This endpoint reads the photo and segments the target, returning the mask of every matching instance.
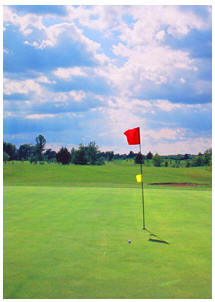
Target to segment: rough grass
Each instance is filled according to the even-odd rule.
[[[148,241],[149,235],[142,230],[142,209],[140,188],[128,188],[122,187],[133,183],[135,176],[124,167],[125,171],[122,178],[114,176],[117,170],[111,165],[112,172],[104,167],[50,166],[33,166],[27,165],[26,171],[22,165],[6,165],[4,180],[4,298],[16,299],[35,298],[52,299],[57,298],[88,299],[101,298],[177,299],[211,299],[211,264],[211,190],[172,188],[155,189],[149,186],[145,191],[145,203],[146,225],[150,230],[169,242],[169,245]],[[208,170],[196,169],[196,174],[187,176],[191,182],[209,182]],[[160,172],[145,170],[149,182]],[[180,169],[174,169],[177,179],[184,183],[183,173]],[[87,185],[80,187],[80,183],[88,180],[91,175],[95,187]],[[118,187],[113,187],[114,182],[118,179]],[[172,181],[170,174],[165,181]],[[40,174],[41,178],[37,177],[37,183],[33,178]],[[157,182],[163,182],[161,174]],[[101,167],[104,173],[97,173]],[[75,172],[79,182],[75,182]],[[71,175],[71,183],[66,179]],[[128,238],[133,242],[128,244]],[[56,174],[52,175],[55,168]]]
[[[128,162],[122,164],[117,162],[101,166],[83,166],[69,165],[65,166],[58,164],[32,165],[28,163],[17,162],[13,164],[11,163],[4,165],[4,185],[25,185],[27,184],[33,186],[83,186],[130,187],[139,187],[139,183],[137,185],[135,176],[140,173],[139,165],[135,165]],[[211,170],[207,167],[184,168],[154,167],[143,167],[143,175],[144,185],[146,185],[157,182],[188,182],[201,184],[201,186],[211,188],[212,179],[211,178]]]

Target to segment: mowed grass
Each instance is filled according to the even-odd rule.
[[[195,298],[202,299],[211,298],[211,268],[212,264],[211,241],[211,190],[175,188],[156,188],[148,186],[145,190],[145,203],[146,225],[150,230],[169,242],[169,245],[148,241],[149,236],[147,232],[142,231],[142,208],[140,188],[126,188],[128,181],[118,183],[118,187],[113,187],[114,182],[102,176],[96,177],[98,167],[85,167],[94,182],[91,188],[84,177],[74,185],[68,182],[63,187],[63,181],[59,179],[51,185],[51,180],[43,175],[42,180],[32,184],[33,176],[27,177],[20,168],[20,181],[15,179],[6,173],[4,179],[4,298],[16,299],[33,298],[49,299],[58,298],[84,299],[105,298],[114,299],[135,298],[190,299]],[[73,166],[69,167],[58,166],[59,175],[65,179],[68,175],[65,168],[72,170]],[[46,173],[50,175],[45,166],[37,166]],[[9,169],[13,166],[15,173],[18,165],[8,165]],[[196,178],[191,178],[192,182],[197,182]],[[133,243],[128,244],[129,238]],[[121,168],[121,174],[125,167]]]
[[[18,162],[13,164],[11,163],[4,165],[4,185],[16,185],[47,186],[61,186],[65,187],[69,186],[81,186],[124,187],[140,187],[136,182],[135,174],[140,174],[140,170],[139,166],[125,161],[122,163],[117,161],[114,163],[110,163],[103,166],[90,166],[68,165],[63,166],[59,164],[55,164],[35,165],[27,163]],[[143,170],[144,185],[159,182],[182,182],[195,183],[199,184],[203,187],[211,188],[212,179],[211,176],[211,169],[208,167],[182,168],[160,167],[145,167],[144,165]]]

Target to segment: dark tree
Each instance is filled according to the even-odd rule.
[[[90,142],[88,146],[83,148],[85,148],[85,149],[87,160],[91,165],[95,165],[97,161],[98,147],[95,142]]]
[[[154,166],[159,167],[161,166],[162,161],[162,157],[157,154],[155,154],[153,158],[153,160]]]
[[[151,151],[149,151],[146,156],[147,159],[150,160],[153,158],[153,153],[152,155]]]
[[[142,164],[140,163],[144,164],[144,157],[140,152],[136,155],[135,159],[135,163],[138,164]]]
[[[10,143],[3,142],[3,152],[6,152],[9,156],[9,160],[16,160],[17,158],[17,150],[16,146]]]
[[[186,161],[186,167],[190,167],[190,162],[188,161]]]
[[[37,160],[39,160],[39,161],[43,160],[42,152],[44,151],[45,143],[46,145],[46,140],[43,135],[40,134],[40,135],[36,137],[35,153]]]
[[[106,153],[102,152],[99,151],[98,147],[95,142],[90,142],[87,147],[82,144],[80,144],[78,150],[77,150],[74,148],[72,148],[71,153],[71,158],[72,163],[79,165],[88,165],[86,164],[95,165],[101,165],[106,163],[104,161]]]
[[[28,160],[30,157],[34,152],[34,147],[32,145],[28,144],[23,144],[22,146],[21,144],[18,150],[18,156],[19,160]]]
[[[46,159],[46,160],[51,161],[56,159],[56,152],[51,149],[47,149],[45,153],[44,154],[44,155]]]
[[[76,151],[74,147],[71,149],[71,162],[74,163],[75,155]]]
[[[204,152],[204,157],[203,158],[204,164],[209,165],[211,164],[212,160],[212,149],[209,149]]]
[[[132,151],[130,151],[127,157],[130,159],[134,158],[135,157],[135,153]]]
[[[3,161],[6,163],[9,159],[9,155],[5,152],[3,152]]]
[[[185,154],[183,158],[183,160],[188,160],[189,159],[189,155],[187,154]]]
[[[86,165],[88,162],[87,154],[86,150],[86,146],[85,148],[82,144],[80,144],[79,149],[75,152],[74,157],[74,161],[72,161],[76,164],[82,165]]]
[[[105,153],[105,157],[107,161],[112,161],[114,157],[114,152],[112,151],[106,151]]]
[[[191,164],[193,166],[199,166],[203,165],[204,160],[203,157],[204,156],[201,156],[200,154],[198,155],[192,159]]]
[[[120,160],[120,154],[116,153],[118,154],[114,154],[114,159],[118,160],[119,158]]]
[[[69,151],[68,152],[67,148],[62,147],[59,151],[59,152],[56,153],[56,157],[57,161],[65,165],[65,164],[69,164],[71,160],[71,155]]]

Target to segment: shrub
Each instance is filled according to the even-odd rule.
[[[87,155],[85,149],[85,147],[81,145],[80,145],[78,150],[75,153],[73,158],[74,158],[73,160],[74,164],[85,165],[87,165],[88,161]]]
[[[68,152],[67,148],[62,147],[56,155],[57,162],[59,162],[63,164],[63,165],[68,164],[71,162],[71,155],[69,151]]]
[[[163,160],[162,161],[162,157],[157,154],[155,154],[153,158],[153,162],[155,167],[160,167]]]

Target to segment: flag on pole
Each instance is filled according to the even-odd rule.
[[[136,175],[136,181],[139,183],[143,182],[142,175],[140,174],[141,175]]]
[[[125,136],[126,134],[128,144],[131,145],[135,145],[140,144],[140,132],[139,127],[131,129],[130,129],[124,132]]]

